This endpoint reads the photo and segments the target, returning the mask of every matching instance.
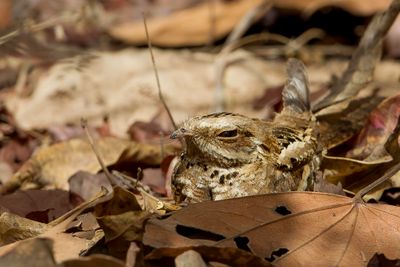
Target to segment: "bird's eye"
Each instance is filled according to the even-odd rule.
[[[236,129],[234,130],[224,131],[219,134],[218,133],[218,137],[229,138],[236,137],[238,135],[238,131]]]

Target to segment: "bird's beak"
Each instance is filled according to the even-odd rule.
[[[180,128],[178,129],[171,134],[170,137],[171,139],[175,139],[187,136],[191,136],[194,134],[191,131],[184,128]]]

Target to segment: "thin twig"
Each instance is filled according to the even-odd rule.
[[[90,145],[92,149],[95,154],[98,161],[108,180],[113,187],[114,187],[117,185],[114,178],[105,165],[101,157],[99,152],[96,147],[87,127],[87,122],[86,120],[82,118],[81,121],[81,126],[84,130],[87,137]]]
[[[145,30],[146,36],[147,41],[150,54],[153,67],[156,79],[158,91],[159,98],[163,105],[166,110],[172,124],[175,130],[177,130],[177,126],[169,109],[162,94],[161,86],[157,68],[156,65],[154,56],[151,42],[147,26],[146,17],[144,13],[142,14],[143,18],[143,22]]]
[[[224,95],[223,88],[224,90],[223,81],[226,67],[230,64],[227,59],[228,54],[235,49],[237,40],[241,37],[255,20],[262,14],[266,12],[272,5],[269,1],[263,1],[262,3],[256,6],[250,10],[246,13],[235,27],[231,33],[228,37],[222,49],[218,55],[215,61],[215,77],[216,81],[215,88],[215,111],[223,111],[225,107],[224,99]]]
[[[398,172],[400,171],[400,163],[398,163],[391,168],[381,177],[370,184],[356,193],[354,197],[355,200],[362,201],[362,197],[370,191],[387,180],[389,179]]]
[[[349,97],[354,96],[372,80],[375,67],[380,60],[381,56],[381,51],[382,41],[396,18],[400,11],[400,0],[393,0],[393,1],[386,11],[376,14],[370,22],[361,39],[357,48],[354,52],[346,70],[338,81],[334,85],[331,89],[330,94],[320,101],[312,108],[315,113],[329,106],[334,102],[341,102],[346,101]]]
[[[0,46],[14,38],[15,38],[25,31],[36,32],[44,30],[55,26],[63,22],[70,20],[74,20],[79,16],[75,16],[68,15],[64,16],[50,19],[36,24],[30,25],[25,25],[23,29],[17,29],[11,32],[0,37]]]

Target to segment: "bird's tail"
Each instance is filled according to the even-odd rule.
[[[309,88],[309,84],[307,75],[305,67],[303,63],[299,60],[292,58],[288,60],[287,69],[288,79],[282,93],[283,106],[284,110],[289,110],[296,113],[310,112]]]

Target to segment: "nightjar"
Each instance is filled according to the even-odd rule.
[[[317,122],[310,109],[308,81],[304,65],[298,60],[290,59],[287,67],[288,79],[282,94],[283,108],[273,121],[269,122],[236,114],[222,112],[192,118],[183,123],[181,127],[171,134],[171,138],[183,138],[185,142],[185,147],[175,168],[172,177],[172,188],[176,202],[197,202],[207,200],[218,200],[273,192],[296,191],[312,190],[316,173],[319,167],[322,149],[318,142],[319,136]]]

